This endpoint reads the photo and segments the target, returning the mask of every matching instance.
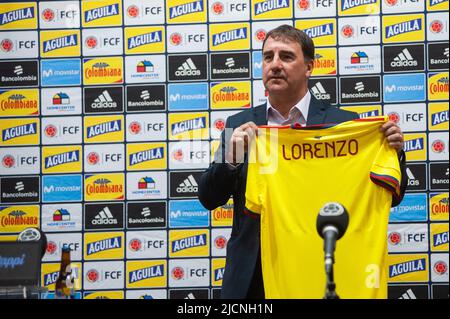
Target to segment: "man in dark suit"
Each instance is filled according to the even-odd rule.
[[[263,83],[269,94],[266,104],[241,112],[227,119],[225,132],[221,135],[221,143],[209,168],[202,174],[199,184],[199,199],[206,208],[211,210],[225,204],[232,195],[234,204],[234,212],[231,236],[227,246],[227,256],[221,298],[265,298],[261,268],[260,245],[260,230],[259,217],[245,214],[244,208],[247,171],[247,151],[249,142],[256,133],[258,125],[285,125],[297,123],[303,126],[330,123],[338,123],[359,118],[356,113],[346,111],[324,104],[311,95],[308,89],[308,81],[313,69],[314,45],[311,39],[303,32],[290,26],[284,25],[269,32],[263,44]],[[402,198],[406,187],[405,161],[403,149],[403,136],[399,127],[394,122],[386,122],[381,129],[391,145],[397,150],[402,168]],[[398,205],[399,200],[395,200],[393,206]]]

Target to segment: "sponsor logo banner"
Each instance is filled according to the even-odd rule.
[[[55,283],[59,276],[60,263],[41,263],[41,286],[46,288],[50,291],[55,291]],[[74,279],[74,290],[80,290],[82,286],[82,280],[81,276],[82,270],[82,263],[76,263],[72,262],[70,265]]]
[[[449,219],[449,193],[447,192],[445,193],[430,193],[429,196],[430,218],[431,221],[448,221]]]
[[[164,82],[166,79],[166,57],[163,55],[142,55],[138,56],[127,56],[125,59],[126,71],[127,69],[125,81],[128,83],[157,82]]]
[[[82,11],[82,24],[83,28],[93,27],[114,26],[118,26],[122,25],[122,0],[104,0],[100,1],[98,0],[96,1],[89,1],[81,3]]]
[[[31,116],[39,114],[39,89],[14,89],[12,90],[0,90],[0,116],[4,117],[9,116]]]
[[[127,115],[126,118],[127,131],[126,132],[126,138],[127,142],[150,141],[155,141],[166,140],[167,136],[167,126],[166,113],[155,113],[151,114],[143,114]]]
[[[449,37],[449,20],[448,15],[444,12],[437,13],[427,13],[427,41],[448,41]]]
[[[83,192],[82,189],[82,179],[81,175],[57,175],[53,176],[42,176],[42,202],[72,202],[81,201]]]
[[[125,153],[123,144],[104,144],[100,145],[84,145],[84,172],[98,172],[119,171],[123,171],[125,167]]]
[[[231,227],[233,222],[233,212],[234,210],[233,199],[229,199],[229,200],[226,204],[219,207],[211,211],[211,225],[214,227]]]
[[[45,147],[42,148],[42,173],[46,174],[55,173],[77,173],[82,171],[82,160],[83,156],[82,152],[82,145],[75,145],[73,146],[67,146]]]
[[[449,249],[449,224],[447,223],[431,223],[430,226],[430,247],[431,251],[448,251]]]
[[[96,232],[94,233],[84,233],[84,259],[87,260],[120,259],[124,259],[124,232]]]
[[[21,175],[28,174],[40,174],[40,147],[15,147],[13,148],[0,148],[0,159],[1,163],[0,168],[0,175],[12,175],[17,174]]]
[[[209,289],[169,289],[169,299],[209,299]]]
[[[209,139],[209,118],[208,113],[201,112],[203,113],[169,113],[169,140],[184,140],[205,139]]]
[[[84,204],[84,221],[86,230],[116,229],[123,229],[124,223],[124,203],[104,203],[100,204]]]
[[[211,260],[211,285],[214,286],[220,286],[222,285],[222,281],[225,270],[225,258],[216,258]]]
[[[84,178],[85,187],[84,191],[85,197],[85,201],[96,201],[119,200],[124,200],[124,174],[116,173],[111,173],[109,174],[86,174]]]
[[[179,25],[175,26],[167,25],[167,52],[172,53],[200,52],[206,52],[208,49],[208,41],[207,34],[208,30],[206,24],[198,25]]]
[[[189,55],[168,55],[168,63],[169,81],[178,81],[201,80],[207,80],[208,78],[207,70],[208,62],[208,56],[205,54],[193,54]]]
[[[120,299],[124,299],[124,292],[122,291],[97,291],[93,292],[85,292],[83,296],[83,299],[116,299],[114,300]]]
[[[426,164],[424,163],[413,163],[415,164],[408,163],[407,165],[406,172],[408,179],[407,185],[407,189],[410,191],[426,191],[427,189],[427,175]]]
[[[15,32],[0,32],[0,59],[6,59],[10,60],[20,58],[37,58],[39,54],[38,41],[38,31],[19,31]]]
[[[351,104],[360,103],[374,103],[381,102],[381,80],[380,76],[366,76],[362,77],[360,76],[358,77],[352,77],[340,78],[340,83],[341,97],[340,99],[341,103]]]
[[[211,109],[241,108],[247,108],[251,107],[251,81],[234,81],[232,82],[223,82],[211,83],[210,92],[211,90]]]
[[[397,254],[395,255],[388,255],[388,266],[389,264],[388,273],[388,282],[428,282],[429,271],[428,264],[428,254],[413,254],[409,255],[403,254]]]
[[[210,259],[204,258],[202,259],[189,259],[185,260],[179,259],[169,259],[169,266],[168,270],[169,282],[169,287],[201,287],[208,286],[210,283],[209,277],[210,271]],[[171,298],[174,297],[172,294]]]
[[[218,22],[241,21],[246,21],[250,19],[250,7],[249,0],[230,0],[212,1],[208,1],[209,5],[209,22]]]
[[[388,299],[429,299],[429,289],[428,285],[388,285]]]
[[[164,24],[165,20],[165,11],[164,0],[124,0],[124,25],[137,25],[160,24]]]
[[[384,72],[394,72],[417,71],[424,71],[425,65],[424,66],[425,49],[424,44],[418,44],[414,45],[399,45],[383,46]]]
[[[424,2],[429,1],[431,0],[404,0],[400,1],[396,0],[387,0],[385,1],[381,1],[382,11],[385,14],[397,14],[415,12],[419,12],[424,11]]]
[[[426,224],[389,224],[388,227],[388,236],[387,240],[388,244],[388,252],[428,252],[428,228]]]
[[[279,20],[275,21],[253,22],[251,25],[252,35],[251,33],[252,43],[252,49],[255,50],[260,50],[262,49],[262,45],[267,33],[271,30],[281,25],[287,24],[292,26],[292,21],[290,20]]]
[[[4,119],[0,120],[1,135],[0,146],[11,145],[35,145],[39,144],[39,119],[23,118],[25,119]]]
[[[47,88],[41,89],[41,111],[42,115],[77,115],[82,113],[81,88],[73,87],[75,88]]]
[[[169,228],[181,228],[204,227],[209,227],[209,211],[205,208],[202,205],[198,200],[178,200],[176,201],[170,201],[169,204]]]
[[[383,31],[382,35],[383,43],[418,42],[423,42],[425,39],[425,23],[424,14],[410,14],[412,15],[394,16],[382,16]]]
[[[41,119],[42,129],[42,145],[53,144],[82,144],[82,117],[58,117],[60,118],[52,117],[46,117]]]
[[[32,205],[26,206],[22,206],[0,206],[0,231],[3,233],[19,233],[23,230],[27,228],[32,227],[39,228],[40,224],[39,211],[39,205]]]
[[[209,165],[209,158],[210,150],[208,141],[184,141],[180,142],[169,142],[169,169],[183,169],[187,170],[192,169],[207,168]]]
[[[82,40],[83,56],[93,56],[116,55],[123,55],[123,45],[122,28],[109,28],[107,29],[83,29]]]
[[[125,36],[125,53],[128,54],[156,53],[164,53],[165,49],[165,45],[164,41],[165,35],[165,30],[164,26],[155,26],[153,27],[131,27],[125,28],[124,34]]]
[[[33,177],[16,177],[6,178],[4,177],[0,178],[1,191],[0,202],[3,203],[30,203],[39,202],[40,196],[40,179],[37,175]]]
[[[126,293],[126,299],[168,299],[167,293],[167,289],[155,289],[139,290],[135,289],[137,290],[127,290]]]
[[[358,74],[362,74],[381,73],[381,59],[380,46],[362,46],[358,47],[343,47],[339,48],[339,66],[340,74],[346,74],[351,75]]]
[[[226,255],[226,247],[231,235],[231,228],[213,228],[211,232],[211,255],[215,257],[225,257]]]
[[[167,224],[167,203],[164,201],[154,201],[150,202],[127,202],[127,228],[134,229],[162,228],[165,228]]]
[[[226,121],[228,117],[238,113],[241,111],[237,110],[234,110],[236,111],[214,111],[210,113],[211,123],[211,138],[215,139],[219,139],[221,134],[225,129],[225,127]]]
[[[169,172],[170,180],[170,198],[181,198],[198,197],[198,184],[202,171],[178,171],[176,172]]]
[[[428,152],[430,161],[440,161],[449,160],[449,138],[447,132],[433,132],[429,133],[429,137]]]
[[[37,29],[37,3],[29,2],[24,2],[22,3],[12,3],[4,4],[0,5],[0,30],[28,29]]]
[[[38,61],[34,60],[30,61],[17,60],[15,61],[0,61],[0,71],[1,75],[0,80],[0,87],[29,87],[38,86],[39,82],[39,78]]]
[[[61,254],[63,246],[65,245],[71,249],[70,257],[71,261],[80,261],[82,258],[82,237],[81,233],[67,233],[63,234],[47,234],[47,245],[45,254],[42,261],[45,262],[50,262],[61,261]]]
[[[433,284],[431,285],[432,295],[432,299],[447,299],[449,289],[449,285],[447,284]]]
[[[114,87],[84,87],[84,110],[86,114],[93,113],[106,113],[123,112],[123,86],[118,86]]]
[[[131,200],[142,199],[165,199],[167,196],[167,172],[143,172],[127,173],[127,199]]]
[[[252,56],[252,62],[253,74],[253,78],[257,79],[261,79],[262,77],[262,51],[253,51]]]
[[[426,104],[419,103],[421,104],[406,104],[384,105],[384,115],[388,115],[390,120],[394,122],[399,125],[403,132],[420,131],[426,131]]]
[[[381,0],[339,0],[338,3],[339,4],[338,9],[338,15],[341,16],[359,15],[378,14],[380,11],[380,4]]]
[[[81,85],[81,63],[80,59],[61,59],[57,60],[41,60],[41,86],[62,86]]]
[[[401,102],[424,101],[426,96],[425,85],[425,74],[421,73],[417,74],[388,75],[383,76],[384,88],[384,101],[389,103],[390,102]]]
[[[314,67],[312,76],[331,75],[337,75],[337,52],[336,48],[317,48],[315,51]],[[342,74],[342,67],[341,72]],[[342,55],[341,58],[342,60]]]
[[[428,99],[433,101],[436,100],[448,100],[449,96],[449,72],[442,72],[440,73],[432,73],[428,74]]]
[[[170,111],[187,110],[204,110],[208,109],[208,83],[193,83],[191,84],[169,84],[168,89],[169,100],[168,101],[168,107]]]
[[[423,193],[417,194],[410,194],[406,193],[402,202],[398,206],[391,208],[390,217],[389,222],[406,222],[427,221],[428,212],[427,199],[427,195]]]
[[[175,1],[166,2],[166,16],[168,24],[183,23],[189,23],[193,21],[198,22],[206,22],[206,7],[207,5],[206,0],[173,0]]]
[[[163,230],[148,230],[144,231],[127,231],[127,259],[140,259],[144,258],[146,259],[163,258],[167,258],[167,231]]]
[[[302,1],[300,0],[295,2],[294,8],[295,18],[314,17],[328,17],[336,15],[336,0],[322,0]]]
[[[433,254],[431,254],[430,266],[431,280],[433,282],[444,282],[448,283],[449,281],[449,256],[448,251],[447,253]]]
[[[449,1],[447,0],[428,0],[430,1],[426,1],[427,7],[426,5],[427,11],[429,11],[449,10]]]
[[[166,287],[167,277],[167,260],[154,260],[150,261],[127,261],[126,266],[127,271],[126,288],[143,288],[162,287]]]
[[[148,112],[166,110],[166,87],[164,83],[160,85],[151,85],[129,86],[126,87],[126,102],[127,112]]]
[[[429,164],[430,170],[430,174],[429,172],[430,180],[430,190],[447,190],[449,187],[449,167],[448,163],[431,163]]]
[[[113,116],[88,116],[84,117],[84,142],[87,143],[118,142],[124,142],[124,115],[115,115]]]
[[[79,1],[63,1],[57,2],[43,1],[39,1],[39,25],[40,29],[49,29],[72,28],[80,28],[80,12]]]
[[[40,53],[41,57],[45,58],[56,57],[73,57],[80,56],[81,52],[81,48],[80,44],[81,38],[79,30],[54,30],[50,31],[40,31]]]
[[[250,23],[235,23],[231,24],[209,24],[209,47],[210,51],[225,51],[246,50],[250,49]]]
[[[74,204],[60,203],[62,204],[48,205],[42,205],[42,230],[45,232],[73,232],[82,230],[82,204]]]
[[[167,157],[166,143],[137,143],[133,144],[126,144],[127,154],[127,170],[151,170],[166,169],[167,167],[166,159]]]
[[[362,17],[356,17],[342,18],[338,19],[338,28],[337,32],[339,35],[339,45],[349,45],[366,44],[371,45],[380,43],[380,18],[377,14],[372,16]]]
[[[428,51],[428,66],[429,70],[444,70],[449,68],[449,46],[448,42],[446,43],[430,43],[427,45]]]
[[[315,96],[316,99],[321,100],[327,102],[331,104],[337,104],[337,78],[311,78],[308,83],[309,88],[311,93]]]
[[[252,20],[280,19],[292,18],[292,1],[282,0],[253,0],[252,3],[251,12],[251,16]]]
[[[351,106],[341,107],[341,109],[350,111],[358,113],[359,117],[361,118],[365,118],[373,116],[379,116],[383,114],[381,105],[372,105],[370,106]]]
[[[106,84],[104,85],[112,84],[116,84],[123,83],[123,57],[105,57],[103,58],[93,58],[83,59],[83,83],[87,85]]]
[[[295,27],[303,31],[308,34],[308,36],[312,38],[316,47],[325,46],[336,46],[337,43],[336,38],[336,19],[327,18],[325,19],[297,20],[295,22]]]
[[[425,161],[427,158],[426,146],[427,144],[427,135],[424,133],[408,133],[404,135],[404,150],[406,154],[406,161]]]
[[[173,230],[169,231],[169,256],[173,258],[176,257],[205,257],[209,255],[209,230],[205,229],[203,230]]]
[[[125,280],[124,279],[125,269],[123,261],[105,261],[103,262],[85,262],[83,272],[83,288],[86,290],[111,289],[123,289]]]

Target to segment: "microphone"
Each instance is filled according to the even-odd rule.
[[[334,253],[337,240],[343,236],[347,228],[349,221],[349,216],[347,211],[342,204],[335,202],[328,202],[320,210],[317,219],[316,227],[319,234],[324,240],[325,264],[326,268],[330,267],[334,261]]]
[[[40,242],[41,258],[42,259],[46,252],[47,246],[47,238],[44,232],[37,228],[30,227],[25,229],[18,235],[17,240],[19,242]]]

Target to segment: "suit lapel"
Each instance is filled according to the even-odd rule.
[[[325,114],[326,106],[315,98],[313,94],[311,94],[311,99],[309,108],[308,113],[307,126],[313,125],[324,124],[325,122]]]
[[[253,122],[257,125],[267,125],[267,112],[266,107],[267,109],[267,104],[265,103],[261,105],[254,108],[253,111]]]

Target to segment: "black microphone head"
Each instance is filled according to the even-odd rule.
[[[319,234],[323,239],[323,232],[326,226],[334,226],[338,230],[337,239],[341,238],[344,234],[348,226],[349,220],[349,216],[347,211],[343,205],[339,203],[333,202],[327,203],[320,209],[316,225]]]
[[[22,231],[17,237],[17,241],[22,242],[27,242],[32,241],[39,242],[41,247],[41,259],[44,256],[47,248],[47,238],[44,232],[43,233],[40,229],[31,227],[32,228],[27,228]]]

